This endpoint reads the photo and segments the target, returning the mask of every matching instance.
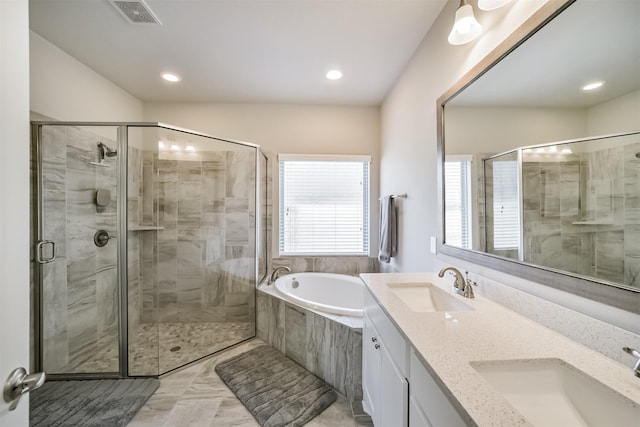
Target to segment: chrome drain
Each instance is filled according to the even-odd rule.
[[[181,346],[175,346],[171,348],[170,351],[173,352],[179,351],[181,348]]]

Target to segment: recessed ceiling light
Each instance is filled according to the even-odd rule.
[[[181,81],[181,77],[177,74],[170,72],[163,72],[162,74],[161,72],[161,77],[166,81],[173,83],[176,83]]]
[[[585,85],[581,88],[584,91],[589,91],[597,89],[603,86],[606,83],[603,81],[594,81],[596,82],[592,82]]]
[[[336,80],[342,78],[343,75],[341,71],[337,70],[330,70],[326,75],[327,79],[334,80]]]

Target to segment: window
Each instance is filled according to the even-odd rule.
[[[299,155],[279,155],[280,194],[279,243],[280,254],[298,255],[305,254],[328,254],[369,255],[369,178],[370,156],[321,156]]]
[[[520,228],[518,186],[518,166],[517,161],[493,161],[493,193],[494,241],[493,245],[495,249],[505,250],[510,249],[518,249],[520,242]]]
[[[447,244],[463,248],[470,249],[472,241],[471,230],[471,160],[470,156],[447,156],[445,163],[445,210],[446,214],[445,221],[445,240]]]

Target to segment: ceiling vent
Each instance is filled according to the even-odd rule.
[[[160,21],[143,0],[131,1],[109,0],[115,9],[130,22],[134,24],[148,24],[163,25]]]

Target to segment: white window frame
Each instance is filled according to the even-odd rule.
[[[298,154],[278,154],[278,161],[279,196],[278,211],[279,218],[278,223],[278,252],[280,256],[369,256],[371,241],[370,201],[371,183],[371,156],[367,155],[320,155]],[[367,164],[363,185],[363,251],[353,252],[317,252],[285,251],[285,245],[284,241],[285,235],[284,210],[285,198],[284,194],[285,188],[285,184],[283,181],[283,167],[282,163],[287,161],[304,162],[358,162]]]

